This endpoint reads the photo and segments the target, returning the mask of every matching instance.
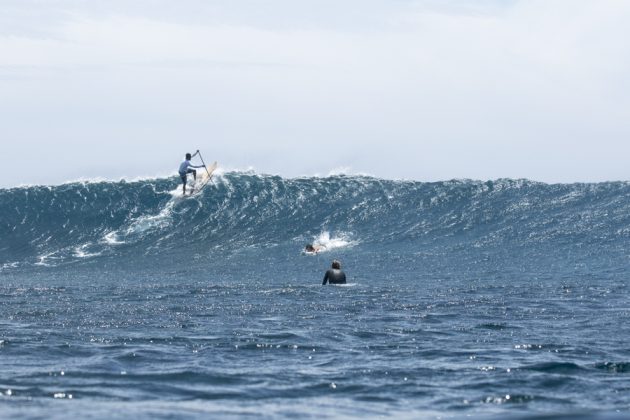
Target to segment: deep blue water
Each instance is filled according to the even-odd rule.
[[[624,418],[630,414],[630,182],[551,185],[522,180],[418,182],[344,176],[291,179],[247,173],[229,173],[219,176],[195,198],[179,198],[176,178],[126,182],[83,183],[0,189],[0,417],[178,418],[183,417],[336,417],[548,418]],[[321,286],[322,277],[334,257],[340,260],[350,283],[344,286]],[[316,256],[301,253],[305,243],[316,242],[326,248]]]

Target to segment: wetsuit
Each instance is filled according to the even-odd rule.
[[[332,269],[327,270],[324,277],[322,285],[326,285],[328,281],[331,284],[346,284],[346,275],[342,270],[338,269],[334,269],[330,268]]]

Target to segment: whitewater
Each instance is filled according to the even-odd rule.
[[[554,418],[623,418],[630,410],[630,286],[630,182],[550,184],[521,180],[419,182],[386,180],[365,176],[285,178],[248,172],[221,173],[198,196],[182,198],[176,177],[130,181],[101,181],[0,189],[0,417],[66,418],[69,410],[78,417],[111,418],[301,417]],[[340,260],[350,285],[321,287],[322,277],[334,258]],[[317,255],[304,254],[304,245],[315,243],[323,248]]]

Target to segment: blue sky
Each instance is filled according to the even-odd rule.
[[[173,175],[185,151],[203,150],[206,161],[217,160],[227,169],[253,169],[259,172],[296,176],[342,172],[431,181],[458,178],[490,179],[507,177],[556,182],[630,180],[627,161],[630,150],[630,33],[630,2],[622,0],[420,1],[406,0],[278,1],[147,1],[3,0],[0,12],[0,65],[1,187],[35,183],[53,184],[76,179]]]

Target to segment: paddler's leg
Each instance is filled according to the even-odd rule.
[[[187,175],[185,174],[180,173],[180,177],[182,181],[183,187],[183,195],[187,194],[186,193]]]

